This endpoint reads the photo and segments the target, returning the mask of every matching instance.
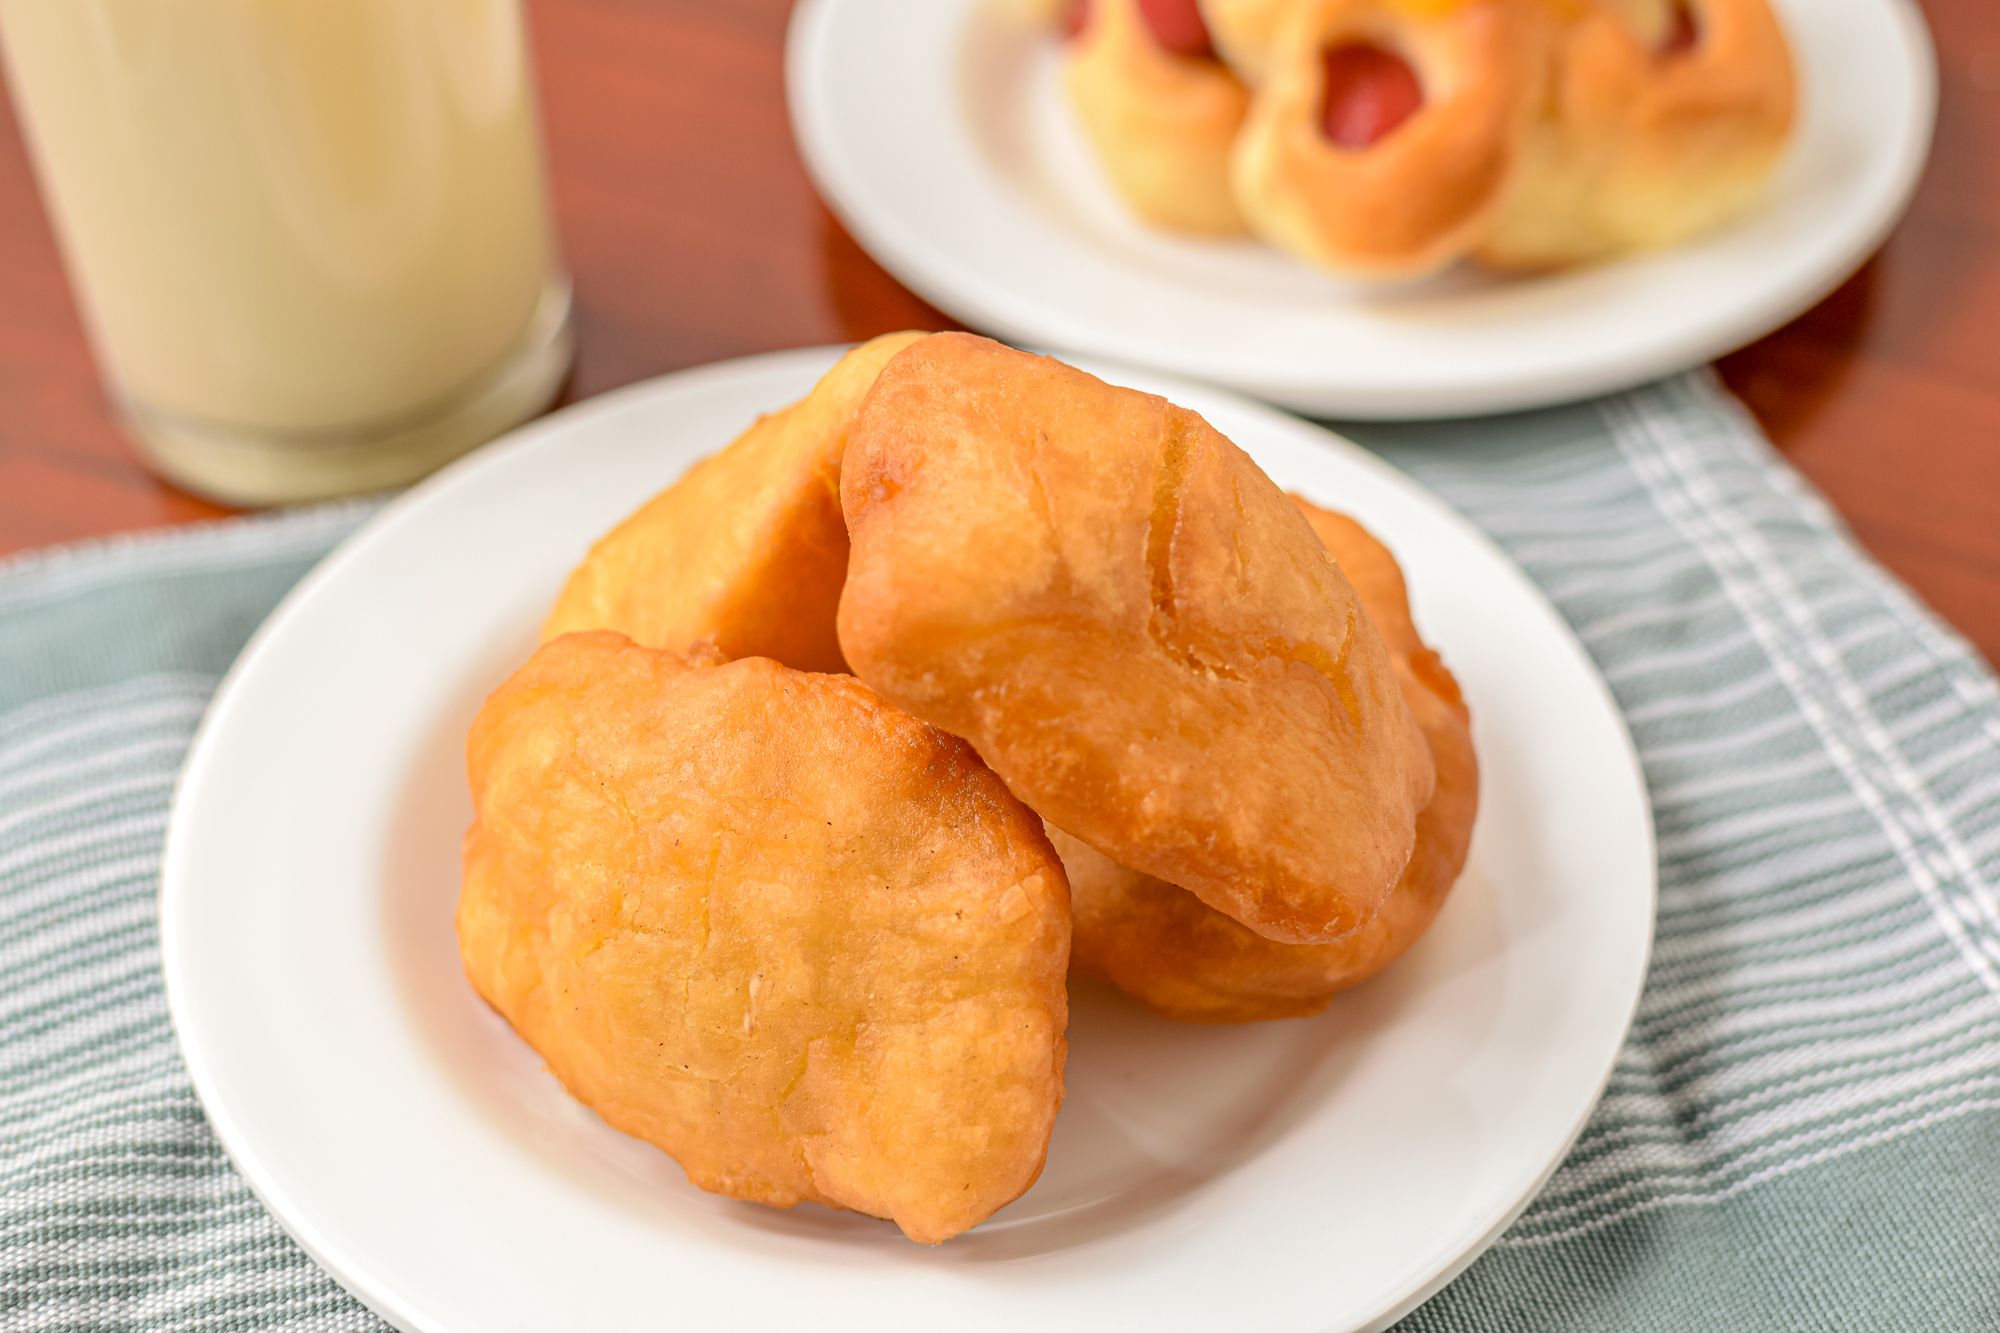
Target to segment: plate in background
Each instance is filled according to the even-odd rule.
[[[1065,349],[1226,385],[1307,413],[1346,418],[1429,418],[1522,408],[1613,391],[1702,363],[1754,340],[1811,306],[1862,265],[1903,212],[1928,155],[1936,102],[1936,65],[1922,17],[1911,0],[1774,0],[1792,36],[1802,91],[1797,139],[1764,207],[1720,233],[1672,250],[1541,278],[1498,277],[1463,268],[1416,286],[1371,289],[1330,277],[1252,241],[1190,241],[1145,227],[1123,210],[1082,138],[1060,88],[1058,39],[1017,19],[997,0],[801,0],[788,37],[787,83],[795,134],[821,192],[857,239],[895,276],[940,309],[1006,340]]]
[[[525,658],[563,577],[597,535],[757,416],[801,395],[837,354],[820,348],[670,375],[563,411],[459,463],[387,506],[288,595],[233,668],[204,720],[174,800],[161,893],[161,945],[170,1009],[196,1089],[225,1148],[278,1219],[341,1283],[397,1325],[429,1331],[686,1328],[1018,1329],[1060,1326],[1327,1328],[1385,1323],[1449,1280],[1524,1207],[1575,1138],[1604,1084],[1635,1008],[1649,952],[1655,885],[1649,802],[1620,717],[1584,652],[1530,582],[1466,522],[1386,464],[1310,425],[1215,390],[1113,372],[1201,411],[1287,487],[1363,517],[1404,560],[1421,622],[1464,683],[1483,760],[1484,802],[1467,874],[1434,929],[1400,965],[1315,1019],[1225,1029],[1169,1024],[1094,986],[1073,992],[1067,1098],[1040,1183],[985,1225],[934,1250],[907,1243],[889,1224],[808,1205],[783,1213],[699,1193],[666,1156],[607,1127],[570,1097],[463,979],[452,929],[461,836],[469,819],[462,737],[482,698]]]

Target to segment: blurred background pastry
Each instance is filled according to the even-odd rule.
[[[1548,269],[1676,244],[1727,223],[1755,205],[1792,136],[1797,83],[1785,34],[1768,0],[1075,0],[1061,12],[1070,36],[1069,93],[1105,171],[1135,214],[1169,230],[1224,235],[1243,229],[1313,265],[1350,277],[1420,278],[1468,257],[1498,269]]]
[[[1116,189],[1133,212],[1154,225],[1177,231],[1214,235],[1238,234],[1245,228],[1229,183],[1229,158],[1248,105],[1248,91],[1216,57],[1195,0],[1080,0],[1069,7],[1066,23],[1070,36],[1066,75],[1069,94],[1083,128]]]
[[[1277,31],[1284,17],[1298,6],[1298,0],[1200,0],[1199,9],[1219,55],[1241,79],[1253,85],[1261,81],[1270,62]]]
[[[1779,164],[1791,136],[1796,102],[1795,75],[1785,35],[1767,0],[1592,0],[1580,15],[1561,29],[1540,114],[1529,131],[1521,178],[1500,223],[1478,251],[1483,262],[1502,267],[1551,267],[1677,244],[1729,222],[1754,206]]]
[[[1260,87],[1231,164],[1237,203],[1259,237],[1308,261],[1336,271],[1370,277],[1420,277],[1467,255],[1490,229],[1505,202],[1543,74],[1551,24],[1539,0],[1470,0],[1435,18],[1392,0],[1299,0],[1279,23]]]

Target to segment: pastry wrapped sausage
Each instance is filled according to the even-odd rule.
[[[1468,0],[1442,8],[1399,0],[1297,0],[1282,16],[1266,56],[1266,68],[1233,156],[1232,177],[1237,201],[1252,229],[1265,240],[1323,268],[1363,278],[1409,278],[1434,272],[1470,253],[1494,226],[1516,177],[1525,133],[1540,91],[1554,22],[1541,0]]]

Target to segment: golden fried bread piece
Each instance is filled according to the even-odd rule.
[[[1195,0],[1089,0],[1066,57],[1066,83],[1080,123],[1114,187],[1134,214],[1157,226],[1195,234],[1234,235],[1246,230],[1229,184],[1230,151],[1248,107],[1248,94],[1236,77],[1213,57]]]
[[[550,642],[486,702],[468,737],[475,821],[467,835],[457,929],[471,983],[543,1057],[569,1090],[613,1126],[663,1148],[701,1188],[782,1208],[808,1199],[892,1219],[913,1239],[931,1244],[968,1229],[1023,1192],[1039,1175],[1062,1092],[1069,918],[1065,877],[1038,824],[964,744],[885,704],[852,677],[800,673],[761,658],[703,667],[602,631]]]
[[[1336,992],[1371,977],[1403,954],[1429,927],[1463,869],[1478,804],[1478,769],[1465,705],[1454,678],[1416,634],[1400,569],[1388,551],[1351,518],[1318,509],[1301,500],[1299,504],[1338,560],[1388,645],[1410,706],[1429,743],[1437,772],[1436,791],[1417,819],[1417,846],[1393,894],[1368,926],[1340,941],[1316,945],[1284,945],[1261,937],[1181,889],[1124,867],[1056,829],[1049,831],[1070,875],[1075,923],[1073,962],[1078,971],[1103,977],[1169,1017],[1193,1021],[1238,1022],[1308,1015],[1322,1010]]]
[[[765,656],[802,670],[843,671],[833,621],[847,558],[847,540],[838,500],[838,471],[854,414],[882,365],[923,334],[897,332],[853,348],[800,402],[762,418],[723,451],[702,461],[601,539],[571,576],[543,629],[544,641],[573,631],[610,628],[649,646],[681,651],[703,641],[731,657]]]
[[[1299,944],[1337,939],[1367,924],[1394,886],[1414,843],[1415,817],[1432,792],[1431,757],[1399,689],[1388,653],[1348,583],[1296,508],[1243,452],[1191,411],[972,335],[942,334],[907,349],[884,369],[855,424],[842,477],[853,552],[839,612],[840,643],[853,671],[886,698],[970,742],[1023,802],[1115,860],[1184,887],[1261,934]]]

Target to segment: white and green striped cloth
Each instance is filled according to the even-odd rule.
[[[1707,376],[1694,376],[1597,403],[1501,419],[1355,431],[1467,513],[1525,565],[1580,633],[1626,709],[1652,787],[1661,859],[1659,941],[1639,1020],[1595,1119],[1543,1195],[1489,1254],[1407,1322],[1412,1329],[2000,1329],[2000,688],[1972,652],[1866,558]],[[291,1244],[228,1165],[206,1126],[172,1042],[157,970],[153,904],[171,783],[206,700],[247,635],[286,589],[366,512],[351,506],[98,544],[0,564],[0,1329],[360,1329],[378,1324]]]

